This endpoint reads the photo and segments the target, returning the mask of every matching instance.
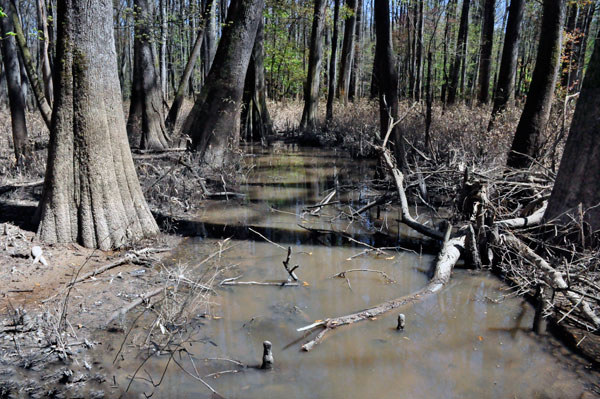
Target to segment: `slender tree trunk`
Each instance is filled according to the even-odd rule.
[[[215,6],[210,6],[210,12],[208,22],[205,29],[205,39],[204,44],[207,52],[206,57],[204,61],[204,76],[205,78],[208,74],[214,58],[216,50],[216,15]],[[212,0],[205,0],[205,7],[208,2],[214,1]]]
[[[515,81],[515,72],[517,66],[521,27],[521,22],[523,18],[524,6],[524,0],[511,0],[507,22],[501,61],[496,90],[495,89],[493,108],[489,125],[487,130],[491,130],[498,113],[503,112],[514,93]]]
[[[43,37],[38,41],[39,47],[39,56],[41,65],[43,84],[44,82],[44,90],[45,96],[50,105],[51,105],[53,97],[53,87],[52,74],[49,56],[49,39],[45,0],[37,0],[37,6],[38,28],[39,31]]]
[[[227,150],[236,150],[239,144],[240,116],[244,82],[259,22],[262,15],[264,0],[232,0],[228,13],[228,19],[225,25],[210,72],[193,108],[184,124],[182,134],[189,134],[192,139],[191,147],[200,153],[203,161],[215,167],[223,166],[228,160],[231,153]]]
[[[535,66],[527,99],[515,135],[507,163],[508,167],[523,168],[528,167],[537,156],[542,143],[542,135],[545,130],[551,108],[560,60],[561,50],[562,23],[564,18],[565,6],[565,0],[544,0],[542,23],[540,35],[542,39],[539,43]]]
[[[450,51],[451,35],[450,27],[453,19],[455,18],[457,4],[457,0],[449,0],[447,5],[445,26],[444,33],[443,60],[443,65],[442,69],[443,77],[443,82],[441,92],[441,100],[445,106],[447,102],[447,95],[448,87],[450,83],[450,79],[447,66]]]
[[[457,41],[456,52],[453,64],[452,63],[450,84],[448,90],[448,104],[455,104],[459,83],[459,79],[461,68],[463,67],[466,60],[466,47],[468,35],[469,10],[470,6],[470,0],[463,0],[460,23]]]
[[[300,129],[305,130],[315,130],[317,123],[317,109],[318,105],[320,74],[322,58],[322,34],[325,17],[325,8],[327,4],[327,0],[315,0],[313,23],[312,24],[311,38],[307,79],[305,86],[304,102],[304,106],[302,118],[300,125]]]
[[[27,45],[26,38],[23,31],[16,6],[14,2],[10,0],[9,8],[6,9],[10,11],[9,16],[12,20],[15,35],[26,71],[30,83],[33,89],[37,104],[43,119],[47,127],[50,128],[50,125],[52,110],[44,94],[43,87],[39,80],[31,53]],[[21,82],[22,84],[27,82]]]
[[[426,90],[426,107],[425,130],[425,149],[429,151],[430,145],[430,130],[432,119],[432,113],[433,95],[431,83],[432,75],[432,53],[429,51],[427,59],[427,67]]]
[[[249,139],[262,142],[266,144],[268,136],[272,134],[272,124],[268,110],[266,100],[266,93],[264,73],[264,25],[261,17],[257,32],[252,54],[245,81],[244,97],[243,104],[242,119],[244,126],[242,135]]]
[[[582,37],[578,45],[578,60],[577,65],[576,74],[572,81],[576,82],[576,86],[573,91],[576,91],[581,86],[583,74],[583,70],[585,65],[585,61],[587,49],[587,41],[590,34],[590,30],[592,23],[594,14],[596,7],[595,3],[591,3],[586,6],[585,18],[584,19],[582,33]]]
[[[417,9],[418,10],[417,15],[415,38],[416,45],[415,58],[415,78],[414,95],[416,102],[421,100],[423,68],[423,52],[424,30],[424,0],[418,0]]]
[[[353,102],[355,98],[360,96],[360,73],[362,36],[362,31],[363,17],[362,13],[363,9],[363,0],[357,0],[357,7],[355,27],[354,54],[354,59],[352,66],[349,88],[349,100]]]
[[[484,0],[483,21],[481,36],[480,58],[479,69],[479,94],[478,99],[480,104],[487,104],[489,100],[489,89],[491,70],[493,40],[495,17],[494,18],[496,4],[495,0]]]
[[[332,37],[329,71],[328,93],[326,111],[326,120],[330,122],[333,118],[333,106],[336,88],[337,54],[339,27],[339,18],[340,0],[334,0],[333,34]]]
[[[386,135],[390,122],[390,117],[395,123],[399,118],[399,108],[397,91],[398,83],[394,61],[390,24],[390,12],[388,0],[375,0],[376,46],[376,58],[375,77],[379,91],[380,125],[382,138]],[[404,166],[404,150],[402,133],[399,127],[395,125],[392,130],[391,138],[393,139],[396,160],[400,169]]]
[[[0,17],[0,31],[2,38],[0,42],[2,49],[2,58],[4,66],[10,109],[12,133],[16,163],[21,164],[28,153],[27,136],[27,131],[25,115],[25,100],[22,95],[20,69],[15,38],[8,33],[14,31],[11,18],[4,18]],[[9,0],[0,0],[0,4],[4,10],[10,11],[7,4]]]
[[[174,100],[169,110],[166,122],[167,128],[171,130],[173,129],[178,118],[184,99],[186,86],[191,76],[199,54],[201,49],[204,36],[204,31],[213,6],[213,0],[207,0],[203,14],[203,19],[199,27],[194,45],[191,52],[180,80]]]
[[[152,12],[150,0],[134,0],[135,17],[134,72],[132,87],[132,93],[127,128],[130,142],[140,136],[140,149],[161,150],[169,148],[169,141],[164,121],[163,100],[160,78],[155,66],[155,55],[152,42],[153,33],[150,28],[152,24]]]
[[[168,24],[166,8],[166,4],[167,0],[159,0],[160,33],[159,58],[160,79],[161,83],[161,88],[163,99],[168,99],[168,91],[167,58],[167,50],[168,28]]]
[[[117,71],[117,64],[113,32],[112,0],[58,0],[58,29],[57,62],[55,108],[52,123],[44,189],[38,210],[39,223],[37,236],[46,243],[77,242],[87,247],[107,249],[120,247],[138,239],[156,234],[159,230],[143,197],[128,144]]]
[[[346,0],[346,5],[352,14],[346,18],[344,25],[344,35],[341,55],[339,81],[337,87],[338,96],[341,102],[346,106],[348,102],[348,95],[351,71],[354,53],[354,35],[356,20],[356,10],[357,0]]]
[[[575,111],[559,169],[554,186],[545,215],[545,219],[559,218],[568,222],[572,216],[575,220],[580,220],[579,205],[584,213],[584,221],[589,225],[584,225],[586,232],[597,232],[600,228],[600,209],[597,205],[600,201],[600,156],[600,138],[598,134],[598,121],[600,117],[600,35],[596,39],[591,59],[589,63]]]
[[[562,61],[560,77],[561,86],[567,90],[567,94],[570,90],[570,79],[572,76],[571,71],[573,70],[577,60],[575,54],[575,42],[579,40],[576,37],[576,25],[578,13],[578,4],[576,3],[569,3],[566,13],[565,31],[566,35],[565,45],[562,56]]]

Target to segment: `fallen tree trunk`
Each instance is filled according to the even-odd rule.
[[[426,286],[415,293],[382,303],[373,307],[351,314],[344,316],[326,319],[298,329],[297,332],[311,330],[318,327],[323,327],[323,330],[313,339],[302,346],[303,351],[309,351],[322,342],[327,333],[341,326],[355,323],[376,317],[399,307],[420,301],[430,295],[438,292],[449,282],[453,268],[460,257],[460,252],[459,247],[464,246],[465,238],[466,237],[462,236],[446,240],[439,255],[436,263],[434,276]]]
[[[542,222],[547,206],[547,201],[544,201],[541,207],[534,213],[527,217],[523,217],[504,220],[495,222],[494,225],[499,227],[508,228],[516,228],[527,227],[531,226],[538,225]]]

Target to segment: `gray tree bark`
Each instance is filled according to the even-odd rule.
[[[496,117],[499,113],[504,111],[509,101],[514,94],[515,80],[515,73],[517,64],[522,20],[524,11],[524,0],[512,0],[509,9],[504,41],[504,44],[496,88],[494,95],[494,103],[488,130],[492,128]]]
[[[600,209],[597,205],[600,201],[600,149],[600,137],[598,133],[598,121],[600,117],[600,35],[596,39],[591,59],[584,80],[573,118],[570,130],[555,183],[545,215],[546,219],[560,218],[562,220],[569,220],[569,216],[575,214],[575,221],[580,219],[577,208],[580,204],[585,216],[584,221],[588,223],[594,233],[600,229]]]
[[[562,27],[565,10],[565,0],[544,0],[542,24],[536,62],[527,98],[513,141],[507,162],[508,167],[525,168],[531,165],[533,161],[538,155],[542,142],[542,136],[549,118],[560,62],[562,39]]]
[[[466,61],[466,47],[468,35],[469,10],[470,6],[470,0],[463,0],[459,30],[457,40],[456,53],[451,70],[451,77],[448,92],[448,98],[447,100],[448,104],[455,104],[458,89],[460,73],[462,67]]]
[[[245,80],[245,85],[243,102],[242,123],[244,123],[243,134],[248,140],[260,141],[266,144],[268,136],[272,134],[272,124],[266,101],[266,92],[264,72],[264,24],[261,17],[256,36],[252,54]]]
[[[494,26],[495,20],[494,16],[495,12],[495,0],[484,0],[483,19],[483,23],[481,35],[480,60],[479,69],[479,94],[478,99],[480,104],[487,104],[489,100],[489,89],[491,70],[492,52],[493,44]]]
[[[152,8],[149,0],[134,0],[135,20],[134,67],[130,108],[127,124],[127,128],[130,142],[140,136],[140,149],[161,150],[169,148],[169,140],[165,124],[163,108],[163,98],[160,77],[155,66],[155,54],[153,46],[152,17]]]
[[[314,7],[314,13],[311,33],[309,59],[307,79],[304,92],[304,106],[303,113],[300,125],[300,129],[307,130],[315,130],[317,122],[317,112],[319,92],[321,63],[322,61],[322,34],[325,17],[325,8],[327,4],[327,0],[315,0]]]
[[[39,224],[37,234],[46,243],[75,242],[90,248],[108,249],[120,247],[138,239],[156,234],[158,228],[145,201],[136,173],[128,143],[117,70],[117,64],[113,30],[112,0],[59,0],[57,8],[58,32],[57,57],[55,89],[55,109],[52,120],[47,167],[42,198],[38,210]]]
[[[200,153],[203,161],[215,167],[223,166],[230,157],[230,150],[236,150],[239,144],[240,116],[244,82],[259,22],[262,15],[264,0],[232,0],[225,25],[210,72],[199,96],[183,127],[182,134],[189,134],[192,139],[191,147]]]
[[[337,57],[337,53],[339,30],[339,18],[340,0],[334,0],[333,32],[331,46],[331,52],[329,68],[328,95],[326,109],[326,120],[329,121],[333,119],[333,106],[335,95],[336,85]]]
[[[341,102],[345,105],[347,105],[351,71],[354,53],[354,38],[356,19],[356,14],[357,0],[346,0],[346,7],[351,11],[351,15],[346,18],[344,24],[344,35],[340,63],[339,81],[337,87],[337,94]]]
[[[0,42],[2,49],[2,56],[7,86],[8,95],[11,118],[12,133],[15,157],[17,164],[21,164],[28,151],[27,140],[27,129],[25,115],[25,100],[23,97],[21,89],[21,75],[16,42],[14,36],[7,34],[14,31],[12,19],[8,17],[0,18],[0,31],[2,38]],[[8,13],[12,12],[8,6],[8,0],[0,0],[0,5]]]

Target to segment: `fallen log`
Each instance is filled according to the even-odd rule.
[[[118,310],[113,313],[105,324],[107,326],[115,320],[120,317],[124,315],[139,305],[145,302],[149,299],[159,294],[167,289],[166,287],[162,286],[156,289],[141,295],[138,299],[130,303],[124,307]]]
[[[493,224],[496,226],[506,228],[518,228],[527,227],[531,226],[538,225],[542,222],[547,205],[547,201],[544,201],[542,205],[539,209],[529,216],[498,221]]]
[[[7,192],[16,190],[22,188],[29,188],[33,187],[40,186],[43,184],[44,180],[43,179],[30,182],[15,183],[3,185],[4,186],[0,186],[0,194],[3,194]]]
[[[399,307],[420,301],[430,295],[437,293],[449,282],[453,268],[460,257],[460,252],[459,247],[464,246],[465,238],[466,237],[462,236],[446,240],[436,262],[435,271],[434,276],[426,286],[415,293],[385,302],[370,308],[344,316],[329,318],[298,329],[299,332],[310,330],[319,327],[324,327],[316,337],[302,346],[303,351],[309,351],[325,339],[326,334],[341,326],[351,324],[370,319],[388,312]]]

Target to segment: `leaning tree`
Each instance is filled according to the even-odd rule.
[[[203,161],[215,167],[223,166],[229,158],[230,150],[238,148],[240,133],[240,117],[244,83],[249,62],[252,52],[258,26],[263,10],[264,0],[232,0],[227,13],[227,20],[220,39],[216,55],[201,92],[184,124],[182,133],[189,135],[192,139],[191,147],[199,153]]]
[[[145,200],[137,177],[128,143],[119,82],[113,31],[112,0],[58,0],[58,31],[55,91],[55,107],[52,119],[47,167],[42,198],[38,210],[38,235],[45,243],[77,242],[87,247],[106,249],[122,246],[136,239],[156,234],[158,229]]]

